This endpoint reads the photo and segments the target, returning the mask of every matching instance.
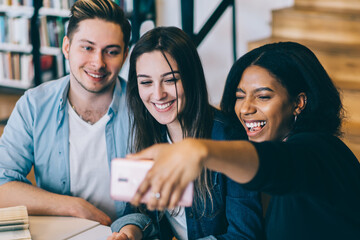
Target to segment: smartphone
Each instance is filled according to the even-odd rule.
[[[111,161],[111,188],[110,186],[111,197],[115,200],[121,201],[128,202],[132,199],[136,192],[139,186],[144,179],[147,173],[153,165],[153,160],[139,160],[120,158],[116,158]],[[191,182],[187,187],[184,192],[182,197],[178,204],[180,206],[191,206],[193,199],[193,183]],[[150,189],[144,196],[141,202],[146,204],[148,200],[153,197]]]

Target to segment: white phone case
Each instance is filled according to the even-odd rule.
[[[154,161],[148,160],[138,160],[121,158],[117,158],[112,160],[111,165],[111,197],[115,200],[123,201],[128,202],[132,199],[136,192],[139,186],[152,166]],[[186,188],[182,197],[178,204],[180,206],[191,206],[193,199],[193,183],[191,182]],[[141,201],[142,203],[146,203],[149,199],[153,197],[150,189],[145,195]]]

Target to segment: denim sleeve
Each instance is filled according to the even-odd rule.
[[[132,213],[123,216],[112,223],[111,228],[112,232],[118,232],[122,229],[121,228],[127,225],[135,225],[140,228],[143,234],[143,239],[157,239],[158,237],[158,232],[153,223],[151,219],[151,218],[144,214],[140,213]]]
[[[134,225],[138,227],[142,230],[143,235],[143,239],[157,239],[159,234],[157,229],[154,224],[151,218],[145,214],[139,212],[139,210],[135,207],[130,204],[131,203],[126,203],[126,206],[124,212],[124,216],[121,217],[112,223],[111,228],[112,232],[118,232],[122,229],[121,228],[127,225]]]
[[[29,180],[26,179],[27,174],[29,173],[33,164],[33,146],[31,126],[32,126],[32,117],[28,105],[28,101],[25,95],[18,101],[8,121],[0,140],[0,185],[12,181],[19,181],[31,184]]]
[[[201,238],[196,239],[198,240],[216,240],[217,238],[212,235],[211,235]]]
[[[229,177],[224,176],[226,179],[226,214],[228,225],[226,233],[221,235],[215,236],[216,239],[263,239],[263,214],[261,200],[261,196],[259,192],[248,191],[239,184],[233,181]]]

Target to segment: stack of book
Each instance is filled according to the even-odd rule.
[[[0,208],[0,240],[31,240],[31,237],[29,229],[29,219],[27,209],[25,206],[15,206],[17,207]]]

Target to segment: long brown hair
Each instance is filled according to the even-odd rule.
[[[159,124],[148,111],[140,98],[138,88],[136,68],[136,64],[137,60],[142,54],[154,51],[160,51],[168,63],[171,69],[173,69],[166,57],[165,53],[169,54],[176,62],[178,66],[178,70],[182,81],[186,101],[183,110],[179,112],[177,117],[181,125],[182,129],[183,138],[191,137],[194,138],[211,138],[213,122],[213,110],[208,101],[208,96],[205,78],[200,58],[198,54],[195,46],[191,40],[181,29],[174,27],[158,27],[148,32],[142,36],[135,46],[130,57],[130,64],[127,88],[127,100],[131,125],[130,143],[132,152],[137,152],[154,144],[166,141],[166,126]],[[206,196],[209,196],[212,205],[211,187],[212,189],[211,177],[209,177],[210,171],[205,169],[195,182],[195,208],[199,209],[199,205],[205,207],[202,211],[203,216],[206,206]]]

